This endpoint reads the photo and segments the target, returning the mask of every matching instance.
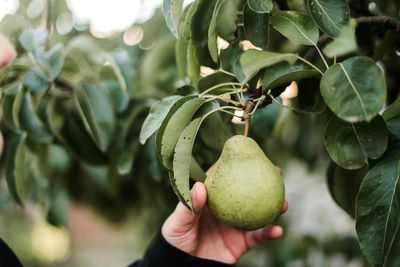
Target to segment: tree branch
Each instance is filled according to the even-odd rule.
[[[388,29],[391,29],[395,31],[400,31],[400,21],[388,16],[370,16],[366,17],[362,17],[356,18],[357,24],[357,25],[364,24],[374,24],[383,26]]]
[[[281,95],[280,94],[284,92],[286,88],[290,83],[286,83],[282,85],[271,90],[270,95],[271,95],[275,98],[276,98]],[[263,108],[272,103],[272,99],[271,97],[267,97],[260,103],[259,108]],[[263,92],[263,95],[267,95],[268,94],[267,90],[266,92]]]
[[[400,31],[400,21],[388,16],[368,16],[366,17],[359,17],[355,19],[357,23],[357,27],[358,25],[367,24],[373,24],[382,26],[386,28],[386,29],[390,29],[396,31],[396,32]],[[312,46],[307,52],[304,57],[306,60],[311,61],[314,59],[317,53],[316,49]],[[325,45],[326,45],[331,38],[327,35],[325,34],[321,36],[320,35],[317,46],[321,47]]]
[[[250,100],[246,103],[244,111],[244,115],[243,115],[245,123],[245,127],[244,136],[246,136],[247,137],[249,132],[250,126],[251,116],[250,114],[253,110],[255,106],[255,103],[251,100]]]

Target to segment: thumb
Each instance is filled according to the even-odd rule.
[[[192,219],[196,218],[201,212],[205,205],[207,199],[207,195],[206,190],[204,184],[200,182],[196,182],[192,188],[190,192],[191,199],[192,201],[193,213],[181,202],[178,204],[173,214],[174,214],[181,219],[189,218]]]
[[[180,202],[178,204],[175,210],[166,221],[163,227],[165,231],[169,230],[179,231],[180,233],[188,231],[193,225],[197,218],[200,216],[201,212],[205,206],[207,198],[207,195],[205,187],[203,183],[197,182],[191,190],[190,194],[193,208],[193,212],[185,206]]]

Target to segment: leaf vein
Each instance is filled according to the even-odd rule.
[[[357,132],[355,128],[353,123],[351,123],[351,125],[355,134],[359,144],[362,152],[365,158],[366,163],[368,159],[368,158],[366,153],[363,148],[361,141]]]
[[[316,45],[316,43],[314,42],[309,38],[308,37],[297,25],[297,24],[288,18],[284,16],[281,17],[287,20],[294,25],[297,29],[303,36],[304,37],[314,45]]]
[[[342,63],[339,63],[339,64],[341,67],[346,76],[346,77],[348,80],[355,93],[356,94],[359,101],[361,105],[363,112],[366,117],[368,117],[367,112],[366,112],[364,104],[360,95],[358,91],[354,85]]]
[[[395,185],[394,185],[391,199],[388,213],[388,217],[387,215],[384,231],[384,234],[382,254],[382,259],[384,263],[386,261],[384,255],[384,250],[387,234],[388,233],[386,233],[389,220],[389,219],[391,212],[394,198],[399,179],[399,175],[398,173],[397,177]],[[399,169],[399,167],[397,168]],[[399,172],[399,170],[397,171]]]
[[[316,0],[315,1],[320,7],[329,20],[333,25],[336,29],[340,30],[340,26],[339,28],[330,17],[323,7],[319,2],[320,1]]]

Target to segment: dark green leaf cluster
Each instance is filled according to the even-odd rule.
[[[25,199],[40,199],[40,192],[45,191],[49,202],[49,220],[56,224],[65,221],[64,213],[70,197],[88,202],[118,219],[134,203],[154,203],[165,207],[164,199],[170,199],[163,180],[167,178],[180,201],[191,209],[190,180],[204,181],[206,169],[214,163],[227,139],[250,129],[250,135],[264,146],[275,147],[276,153],[268,156],[273,159],[293,154],[311,164],[317,164],[325,155],[321,147],[325,146],[328,155],[332,160],[328,172],[328,183],[331,194],[340,207],[356,219],[356,229],[360,246],[368,261],[379,267],[387,262],[400,225],[399,206],[400,132],[399,71],[398,43],[400,39],[398,23],[399,5],[378,0],[376,8],[369,8],[364,1],[329,0],[196,0],[185,7],[183,0],[163,0],[164,21],[159,12],[149,21],[142,25],[144,32],[141,48],[127,47],[108,52],[101,48],[100,42],[83,34],[78,34],[63,44],[55,44],[45,29],[25,31],[18,39],[18,56],[12,65],[0,72],[3,118],[2,131],[7,142],[2,164],[10,193],[17,202],[23,204]],[[243,120],[252,122],[246,129]],[[169,29],[173,35],[164,34]],[[144,189],[151,188],[151,195]]]
[[[287,1],[286,5],[267,0],[227,1],[222,0],[210,1],[196,0],[183,10],[181,1],[164,1],[167,10],[179,7],[180,12],[165,12],[167,23],[172,21],[175,26],[172,31],[178,39],[176,47],[176,58],[181,79],[194,88],[194,93],[179,100],[171,106],[163,105],[161,100],[157,109],[169,110],[157,134],[157,149],[163,165],[171,171],[171,183],[179,199],[190,208],[189,185],[191,162],[196,162],[192,155],[193,144],[204,119],[215,111],[240,110],[244,111],[246,102],[251,101],[255,103],[254,111],[273,102],[299,113],[322,113],[331,117],[327,123],[323,135],[323,142],[332,162],[328,174],[328,183],[333,197],[342,208],[356,219],[356,228],[361,248],[367,259],[376,266],[384,265],[400,226],[399,206],[400,194],[398,182],[400,173],[399,167],[398,126],[399,116],[398,101],[388,107],[400,94],[392,91],[393,85],[387,85],[384,60],[377,64],[378,55],[372,58],[364,52],[357,35],[358,24],[380,22],[379,18],[350,18],[350,7],[346,0],[327,1],[323,0]],[[297,81],[296,99],[279,102],[277,98],[285,89],[288,83]],[[398,22],[392,18],[381,18],[382,25],[394,24],[386,29],[388,39],[398,39]],[[277,39],[284,37],[294,49],[285,49],[276,46],[276,42],[271,36]],[[208,103],[215,100],[224,105],[205,113]],[[353,12],[366,15],[361,6]],[[213,73],[204,75],[203,70]],[[144,125],[142,132],[149,131]],[[390,46],[392,54],[395,47]]]

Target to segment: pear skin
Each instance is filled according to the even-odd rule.
[[[208,199],[208,207],[213,215],[226,224],[236,229],[249,231],[263,227],[271,222],[279,215],[285,200],[285,190],[284,183],[281,176],[272,163],[253,139],[240,135],[236,135],[227,140],[224,146],[220,157],[211,170],[205,181]]]

